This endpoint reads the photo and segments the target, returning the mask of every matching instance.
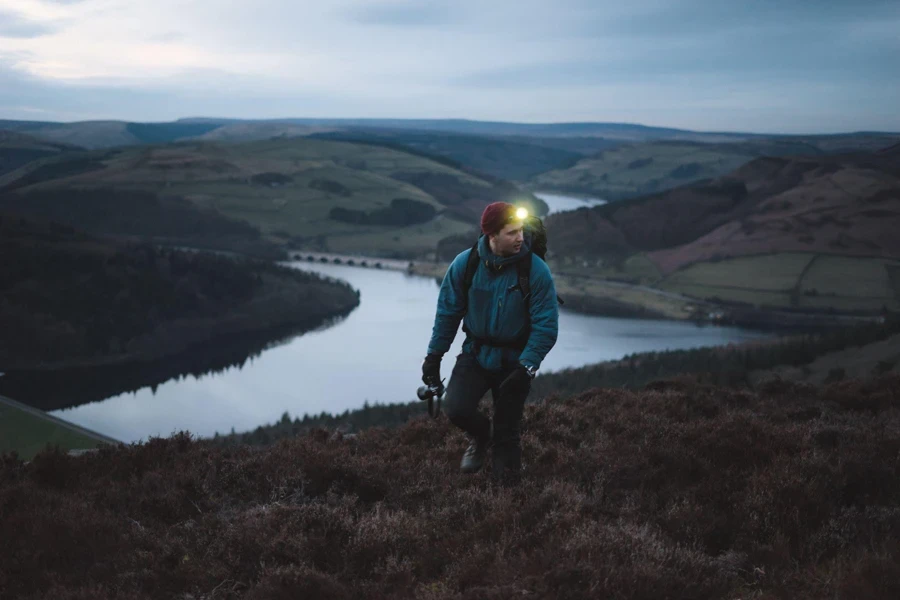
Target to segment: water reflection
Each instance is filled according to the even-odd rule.
[[[322,331],[339,324],[347,315],[340,315],[328,319],[316,328],[291,328],[240,336],[195,348],[178,355],[159,360],[121,365],[59,369],[48,372],[37,370],[15,370],[7,372],[0,380],[0,393],[40,409],[51,411],[103,400],[115,395],[133,393],[146,389],[155,395],[159,385],[169,381],[179,381],[189,377],[200,378],[234,369],[241,370],[264,352],[288,345],[295,339],[306,332]]]

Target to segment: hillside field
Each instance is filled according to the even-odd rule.
[[[244,223],[259,231],[267,242],[294,247],[347,252],[364,250],[371,255],[411,257],[434,251],[440,238],[470,231],[486,203],[502,199],[520,202],[536,210],[540,201],[504,182],[485,180],[428,158],[374,145],[295,138],[233,144],[197,142],[76,153],[35,161],[0,178],[0,206],[16,211],[40,210],[44,216],[66,220],[72,207],[67,204],[73,190],[90,200],[102,198],[108,208],[128,212],[129,204],[119,202],[129,195],[143,194],[162,202],[177,200],[189,203],[200,211],[212,211],[233,221]],[[396,209],[397,202],[416,207],[421,217]],[[117,230],[100,233],[129,233],[121,222]],[[89,221],[76,224],[91,229]]]
[[[734,302],[745,302],[780,308],[820,309],[829,308],[850,312],[857,311],[900,310],[900,295],[894,284],[893,273],[900,268],[900,260],[873,258],[832,256],[807,253],[777,253],[773,254],[725,259],[720,261],[697,263],[665,277],[659,284],[661,288],[703,299],[715,297]]]

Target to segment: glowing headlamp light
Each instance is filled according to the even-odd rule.
[[[523,207],[518,207],[515,213],[517,219],[522,220],[526,219],[528,217],[528,213],[527,209]]]

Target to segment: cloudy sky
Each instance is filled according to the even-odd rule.
[[[614,0],[0,0],[0,118],[47,120],[114,119],[160,121],[195,116],[250,118],[323,117],[457,118],[530,122],[612,121],[707,130],[808,133],[900,129],[900,0],[635,0],[630,5]]]

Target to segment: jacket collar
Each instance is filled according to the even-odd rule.
[[[519,252],[513,256],[505,257],[501,257],[496,255],[491,251],[488,240],[488,236],[482,234],[478,241],[478,252],[480,260],[492,271],[500,271],[509,266],[518,262],[530,253],[530,238],[526,237]]]

